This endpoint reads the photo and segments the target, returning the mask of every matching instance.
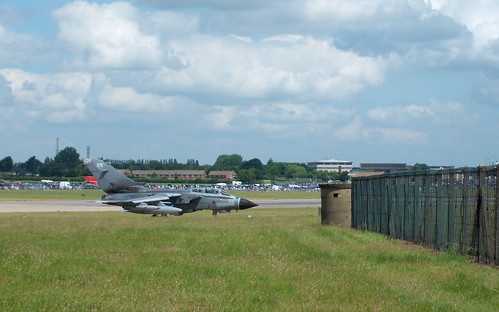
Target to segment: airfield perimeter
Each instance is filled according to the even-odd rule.
[[[72,211],[121,211],[123,208],[116,206],[106,205],[85,200],[58,200],[56,201],[0,201],[0,213],[31,212],[56,212],[63,211],[67,212]],[[247,211],[249,214],[252,209],[271,208],[319,208],[321,204],[321,199],[278,199],[274,200],[252,200],[259,205]]]

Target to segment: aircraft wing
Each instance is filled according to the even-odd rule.
[[[120,206],[129,205],[137,205],[143,203],[155,203],[159,202],[166,201],[173,197],[178,197],[182,195],[178,193],[159,193],[161,194],[138,197],[127,199],[104,199],[97,201],[104,204],[115,205],[122,205]]]
[[[177,197],[181,196],[180,194],[170,193],[166,194],[164,194],[152,196],[148,196],[136,198],[130,201],[132,203],[136,204],[152,202],[156,202],[163,201],[167,200],[172,197]]]

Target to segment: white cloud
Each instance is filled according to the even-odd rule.
[[[236,114],[236,107],[232,106],[213,106],[213,112],[207,115],[206,119],[210,124],[214,128],[218,130],[232,130],[231,122]]]
[[[372,143],[389,143],[414,144],[423,144],[427,143],[430,137],[438,137],[447,135],[460,136],[463,130],[478,123],[480,117],[478,114],[466,109],[462,103],[449,101],[450,102],[442,102],[435,99],[430,99],[429,104],[425,105],[392,106],[386,107],[381,106],[367,111],[357,116],[351,121],[334,131],[335,137],[344,141],[352,140],[357,141],[368,141]]]
[[[233,35],[221,37],[191,33],[198,29],[198,18],[170,12],[141,13],[129,3],[100,4],[77,1],[66,5],[52,14],[59,24],[59,39],[74,48],[79,54],[72,64],[79,67],[87,64],[93,69],[132,69],[154,71],[158,68],[157,80],[148,82],[158,93],[183,91],[216,94],[227,94],[237,98],[256,98],[297,96],[306,99],[343,99],[356,94],[370,87],[383,83],[387,71],[398,56],[392,55],[385,57],[363,56],[336,48],[331,40],[299,35],[287,35],[271,37],[256,42],[249,38]],[[170,28],[163,19],[174,21]],[[178,36],[179,29],[184,29],[185,36]]]
[[[152,34],[144,33],[139,24],[140,14],[131,4],[124,2],[116,2],[102,5],[81,1],[75,1],[53,12],[53,16],[59,25],[59,39],[80,54],[78,59],[74,63],[83,65],[87,64],[96,69],[150,67],[159,65],[162,55],[160,40]]]
[[[385,124],[400,125],[406,125],[410,127],[420,127],[423,125],[445,125],[470,124],[478,122],[479,114],[466,110],[463,104],[458,102],[441,102],[435,99],[431,99],[429,105],[413,105],[403,106],[381,107],[370,110],[366,112],[366,116],[372,121]]]
[[[191,101],[178,96],[165,96],[149,93],[140,93],[129,87],[117,87],[105,86],[99,96],[100,107],[106,108],[118,111],[131,112],[139,112],[158,113],[171,111],[173,108],[183,109],[182,105],[188,105]]]
[[[499,2],[495,0],[479,0],[475,1],[453,0],[424,0],[431,4],[433,8],[451,17],[460,23],[466,26],[469,31],[473,34],[474,44],[473,56],[476,57],[478,56],[490,58],[496,61],[499,60],[499,50],[497,48],[499,37],[499,19],[497,13],[499,10]]]
[[[369,140],[372,139],[386,143],[393,143],[416,144],[421,144],[426,143],[427,139],[427,134],[422,131],[413,130],[409,129],[397,128],[374,128],[365,130],[364,134],[365,138]]]
[[[308,99],[342,99],[356,94],[371,86],[382,84],[387,71],[397,57],[391,56],[387,58],[377,57],[363,57],[351,52],[339,50],[329,41],[300,36],[289,36],[268,38],[259,42],[240,40],[232,36],[220,38],[208,36],[197,36],[189,40],[176,40],[172,46],[176,54],[181,56],[181,61],[186,67],[181,70],[175,70],[164,67],[157,76],[160,87],[170,90],[188,90],[206,93],[223,94],[238,98],[293,97]]]
[[[318,21],[331,19],[337,22],[344,22],[361,21],[372,17],[378,11],[379,5],[376,1],[368,0],[364,0],[352,2],[353,1],[329,0],[312,0],[304,2],[304,15],[307,20]]]
[[[198,16],[178,12],[166,11],[158,11],[156,12],[149,13],[142,17],[144,23],[151,33],[157,33],[163,37],[172,38],[179,38],[196,33],[199,29],[200,20]]]
[[[421,144],[427,142],[427,134],[422,130],[416,130],[399,127],[374,127],[365,122],[361,116],[357,117],[351,122],[334,132],[334,136],[341,141],[364,141],[376,144],[384,143],[411,144]]]
[[[38,61],[46,61],[47,58],[46,53],[46,46],[38,37],[28,34],[21,34],[11,31],[0,24],[0,66],[10,67],[15,66],[24,66],[35,63]]]
[[[16,119],[26,116],[32,118],[36,118],[40,116],[46,116],[49,121],[54,122],[69,122],[76,119],[80,120],[84,118],[85,110],[85,99],[90,91],[92,81],[92,77],[89,73],[79,72],[52,74],[34,74],[18,69],[0,69],[0,75],[8,84],[8,91],[16,108],[11,117]]]
[[[363,136],[363,130],[364,124],[361,118],[362,117],[356,116],[354,120],[342,127],[334,131],[334,135],[339,139],[347,141],[357,139]]]
[[[85,116],[83,111],[79,109],[70,109],[66,110],[61,110],[57,111],[49,112],[46,117],[47,121],[54,123],[68,123],[74,121],[78,121],[85,120]]]
[[[350,117],[351,112],[348,110],[340,110],[333,107],[323,107],[319,105],[311,103],[273,102],[267,102],[251,105],[244,105],[239,107],[233,106],[215,106],[213,110],[207,114],[207,119],[216,129],[237,132],[252,132],[267,136],[285,138],[315,136],[319,133],[327,131],[331,128],[330,124],[342,119]]]

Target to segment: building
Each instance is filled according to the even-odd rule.
[[[208,173],[208,178],[217,180],[235,180],[237,177],[237,175],[235,171],[212,171]]]
[[[232,171],[212,171],[207,175],[204,170],[132,170],[127,169],[123,170],[118,170],[129,177],[155,178],[153,177],[161,178],[165,178],[171,180],[203,180],[207,178],[211,179],[220,180],[234,180],[237,176],[236,172]]]
[[[326,159],[328,160],[323,160],[311,162],[307,162],[308,166],[316,170],[317,171],[340,172],[350,172],[352,169],[353,162],[351,161],[347,161],[332,159]]]
[[[204,170],[132,170],[134,171],[128,170],[118,170],[130,177],[146,177],[150,178],[151,177],[166,178],[170,180],[202,180],[206,178],[206,174]]]

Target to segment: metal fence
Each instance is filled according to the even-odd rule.
[[[431,172],[412,172],[396,173],[352,179],[352,227],[381,233],[398,238],[432,247],[439,250],[449,250],[472,257],[476,262],[499,265],[499,235],[498,226],[499,222],[498,205],[499,189],[498,184],[499,166],[493,167],[464,168]]]

